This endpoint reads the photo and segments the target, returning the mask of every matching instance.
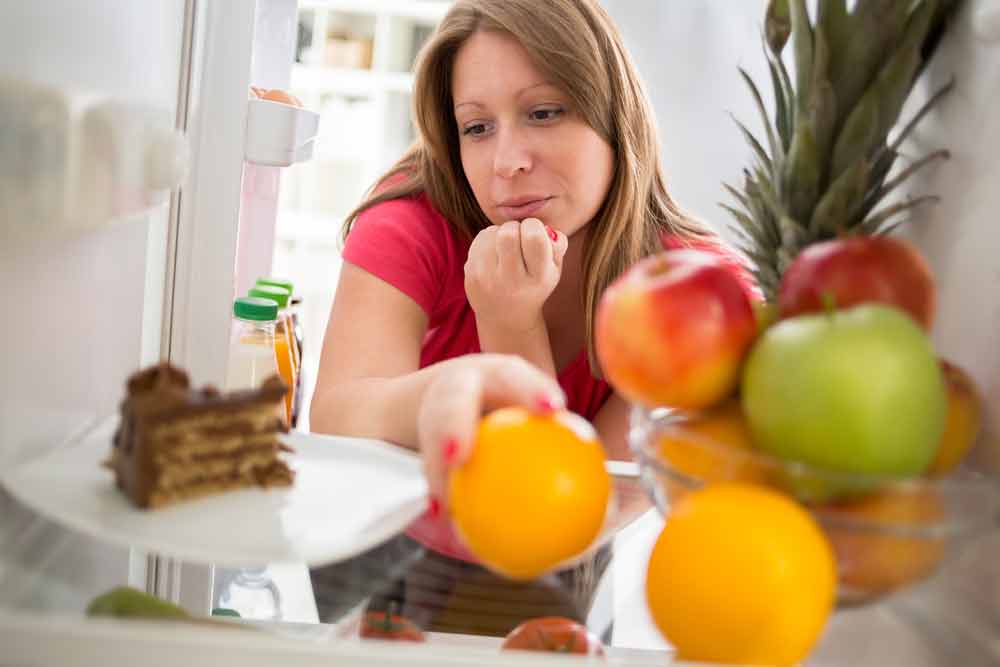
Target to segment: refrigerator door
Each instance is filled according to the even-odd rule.
[[[10,109],[20,100],[21,116],[5,115],[0,152],[9,168],[0,169],[1,191],[24,193],[21,205],[0,207],[0,265],[5,321],[0,344],[0,466],[32,458],[56,446],[98,418],[115,412],[127,374],[164,356],[170,313],[170,237],[177,200],[168,196],[184,162],[175,134],[180,112],[178,92],[186,85],[186,41],[193,3],[186,0],[135,3],[130,0],[107,0],[85,3],[43,0],[29,3],[4,3],[0,11],[0,80],[4,80],[4,107]],[[130,579],[143,580],[145,557],[96,543],[35,518],[0,493],[0,604],[36,608],[74,608],[98,591]],[[43,182],[52,185],[44,197],[30,199],[44,206],[31,212],[25,203]],[[103,205],[87,211],[82,203],[102,192]],[[145,200],[147,178],[164,191]],[[147,130],[166,138],[167,145],[148,142]]]

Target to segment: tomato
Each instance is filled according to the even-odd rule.
[[[425,642],[425,636],[419,627],[404,617],[395,613],[398,606],[391,602],[388,611],[370,611],[366,612],[362,621],[360,631],[360,637],[374,639],[411,641],[416,642]]]
[[[560,617],[542,617],[526,621],[510,632],[506,637],[501,647],[502,650],[529,650],[536,651],[579,654],[604,657],[603,643],[581,624],[571,619]]]

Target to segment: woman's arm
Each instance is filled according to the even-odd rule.
[[[593,423],[603,443],[608,458],[616,460],[630,460],[632,456],[627,442],[628,422],[630,405],[616,393],[613,393],[595,417]]]
[[[470,355],[449,360],[419,369],[421,345],[427,326],[427,315],[411,298],[382,280],[345,261],[343,266],[323,345],[317,383],[310,410],[311,429],[317,432],[384,439],[415,450],[418,446],[417,417],[426,388],[443,370],[465,367],[488,368],[509,364],[510,360],[498,355]],[[553,405],[561,405],[561,396],[551,398]]]

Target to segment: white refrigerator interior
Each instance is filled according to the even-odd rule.
[[[163,357],[188,368],[196,385],[224,378],[230,300],[270,268],[282,171],[271,157],[274,147],[247,136],[247,85],[287,87],[295,38],[295,0],[157,0],[5,2],[0,10],[0,113],[22,126],[0,123],[0,147],[7,161],[0,169],[0,277],[9,321],[0,334],[0,466],[35,458],[115,411],[128,373]],[[330,641],[323,626],[273,626],[281,637],[108,622],[83,622],[79,617],[88,599],[118,584],[146,585],[160,567],[158,590],[192,607],[204,607],[212,585],[211,570],[98,543],[44,521],[0,494],[0,644],[13,664],[330,664],[444,664],[445,652]],[[959,83],[949,100],[926,118],[906,149],[916,155],[945,146],[953,158],[909,184],[913,193],[941,195],[942,202],[912,220],[908,233],[927,254],[939,280],[939,316],[935,337],[942,352],[970,370],[987,395],[990,434],[1000,434],[1000,350],[991,334],[1000,329],[1000,229],[995,220],[1000,198],[994,174],[1000,145],[1000,0],[970,0],[911,99],[910,110],[954,73]],[[716,204],[750,156],[728,111],[753,124],[756,112],[735,68],[742,64],[755,78],[766,78],[759,34],[763,3],[720,0],[604,0],[635,59],[657,110],[669,186],[681,204],[723,232],[727,222]],[[881,606],[838,614],[809,666],[908,664],[919,667],[996,665],[1000,658],[1000,539],[1000,530],[951,563],[940,577]],[[614,574],[615,645],[636,651],[664,647],[642,604],[641,567]],[[507,664],[494,649],[446,647],[448,664]],[[295,159],[312,151],[298,131],[311,122],[305,114],[283,125]],[[643,535],[620,547],[642,562],[660,523],[647,516]],[[549,657],[519,657],[516,664],[551,664]]]

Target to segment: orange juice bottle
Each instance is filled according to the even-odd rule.
[[[289,337],[296,380],[295,388],[292,406],[292,426],[296,426],[301,407],[303,378],[302,367],[303,346],[301,325],[297,311],[297,304],[301,302],[301,298],[295,296],[293,284],[289,281],[272,277],[259,277],[256,282],[257,286],[267,285],[287,289],[290,295],[287,305],[278,317],[284,319],[284,326],[292,333]]]
[[[294,399],[298,369],[293,356],[293,345],[291,341],[291,329],[288,324],[286,310],[290,293],[285,289],[279,287],[266,285],[256,285],[248,291],[248,296],[269,299],[276,303],[279,311],[275,325],[274,350],[279,373],[283,380],[289,388],[285,396],[285,414],[287,426],[292,427],[292,407]]]

